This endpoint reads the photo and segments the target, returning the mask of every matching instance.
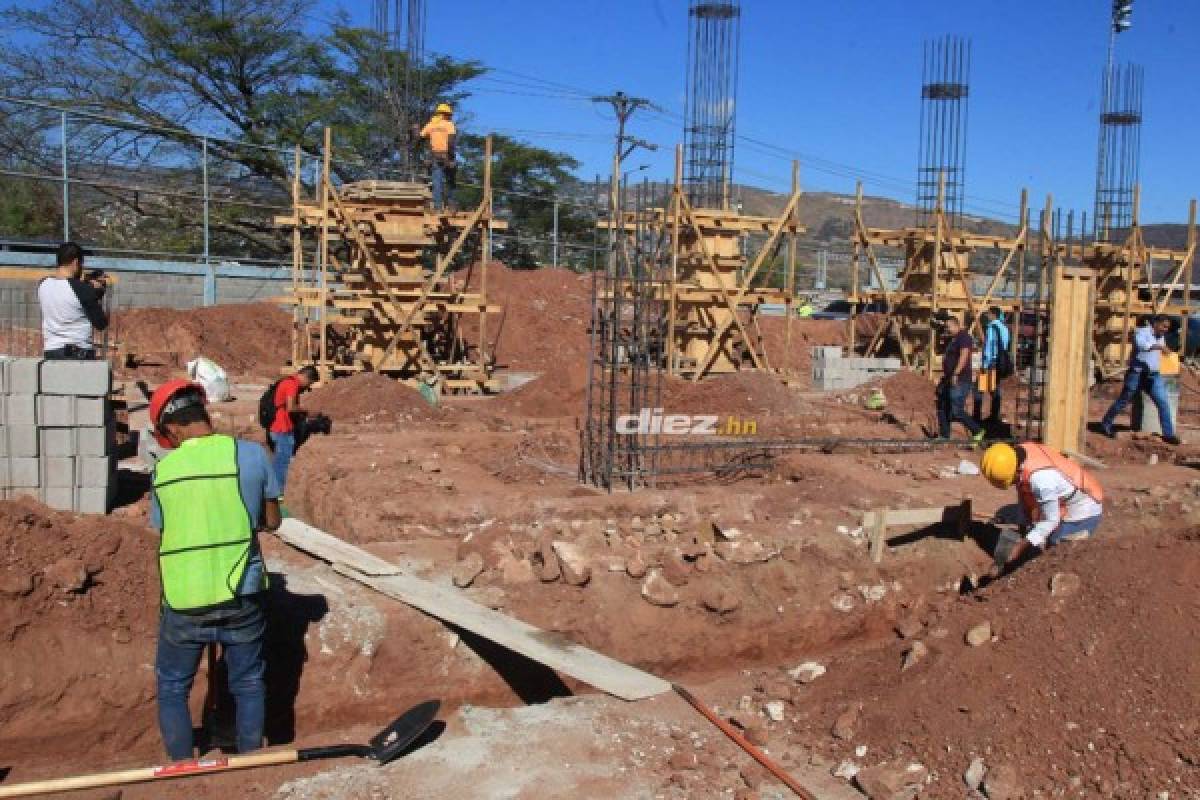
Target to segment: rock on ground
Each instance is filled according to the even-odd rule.
[[[483,570],[484,564],[482,556],[477,552],[471,552],[454,566],[452,573],[452,578],[454,585],[460,588],[465,588],[470,586]]]
[[[992,635],[992,628],[990,622],[985,621],[970,628],[967,632],[965,637],[966,643],[973,647],[982,645],[991,641]]]
[[[554,541],[552,545],[554,552],[557,556],[564,581],[570,585],[581,586],[587,584],[591,576],[591,568],[585,555],[577,546],[571,543],[562,541]]]
[[[898,762],[891,762],[860,770],[854,777],[855,784],[871,800],[911,800],[919,794],[929,774],[927,769],[921,764]]]
[[[1019,800],[1024,794],[1019,775],[1014,767],[1007,765],[1001,765],[988,769],[982,784],[983,791],[989,800]]]
[[[642,597],[652,604],[661,607],[670,607],[676,605],[679,601],[679,595],[675,587],[670,584],[658,569],[653,569],[648,572],[642,585],[641,590]]]

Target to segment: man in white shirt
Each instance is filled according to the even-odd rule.
[[[66,242],[58,247],[56,254],[57,273],[53,276],[43,279],[38,286],[38,297],[41,310],[44,357],[53,360],[90,360],[95,358],[94,331],[105,329],[109,323],[101,303],[108,283],[102,274],[83,277],[84,252],[75,242]]]
[[[1032,442],[1017,445],[995,444],[986,451],[981,462],[981,472],[995,487],[1004,489],[1017,485],[1024,537],[1010,552],[1008,563],[1015,564],[1031,548],[1043,549],[1065,540],[1091,537],[1102,522],[1104,492],[1098,481],[1083,467],[1052,448]]]
[[[1158,410],[1163,441],[1173,445],[1182,443],[1175,433],[1165,384],[1160,373],[1160,362],[1162,353],[1167,351],[1165,336],[1170,331],[1171,323],[1168,317],[1161,315],[1146,320],[1135,330],[1133,350],[1120,395],[1105,414],[1100,425],[1101,431],[1110,438],[1115,438],[1114,422],[1139,391],[1148,391]]]

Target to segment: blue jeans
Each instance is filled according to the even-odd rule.
[[[432,186],[432,201],[435,209],[444,209],[449,198],[448,191],[452,192],[456,187],[456,165],[454,161],[449,159],[444,161],[436,157],[433,162],[431,178]]]
[[[273,447],[273,465],[279,485],[281,494],[285,491],[288,472],[295,452],[295,435],[291,432],[284,433],[270,432],[270,436]]]
[[[1170,405],[1165,383],[1160,373],[1149,371],[1143,364],[1129,367],[1126,373],[1121,393],[1103,417],[1102,424],[1105,428],[1110,428],[1118,415],[1122,413],[1139,391],[1146,391],[1150,394],[1159,414],[1161,432],[1164,437],[1173,437],[1175,432],[1170,413]]]
[[[181,760],[193,758],[193,732],[188,699],[204,648],[211,643],[223,644],[230,691],[235,698],[237,746],[240,753],[261,748],[265,714],[264,664],[262,650],[266,620],[262,600],[256,597],[243,597],[239,608],[217,611],[196,615],[181,614],[164,607],[161,611],[159,635],[155,667],[156,672],[159,727],[169,759]]]
[[[961,423],[972,436],[980,430],[980,425],[966,413],[966,403],[968,395],[972,393],[973,387],[969,381],[962,381],[951,384],[944,381],[938,385],[936,396],[939,434],[944,439],[950,438],[954,421]]]
[[[1047,540],[1049,545],[1056,545],[1068,537],[1085,532],[1089,537],[1094,535],[1102,520],[1102,515],[1097,515],[1082,520],[1061,522],[1058,528]]]

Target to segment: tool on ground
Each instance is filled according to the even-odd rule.
[[[383,765],[397,758],[433,724],[440,707],[440,700],[429,700],[410,709],[373,737],[368,744],[343,744],[297,749],[261,752],[227,757],[190,760],[165,765],[31,782],[0,788],[0,798],[25,797],[50,793],[178,778],[244,769],[350,756],[366,758]]]
[[[702,703],[688,690],[677,684],[672,684],[673,690],[773,775],[803,800],[815,800],[815,797],[801,786],[777,764],[760,750],[749,742],[731,725],[718,717],[715,713]]]

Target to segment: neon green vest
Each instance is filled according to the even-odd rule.
[[[240,491],[236,440],[229,436],[214,434],[188,440],[157,463],[152,484],[162,513],[162,527],[159,555],[163,602],[174,611],[200,611],[227,603],[235,598],[250,556],[253,539],[252,523]]]

